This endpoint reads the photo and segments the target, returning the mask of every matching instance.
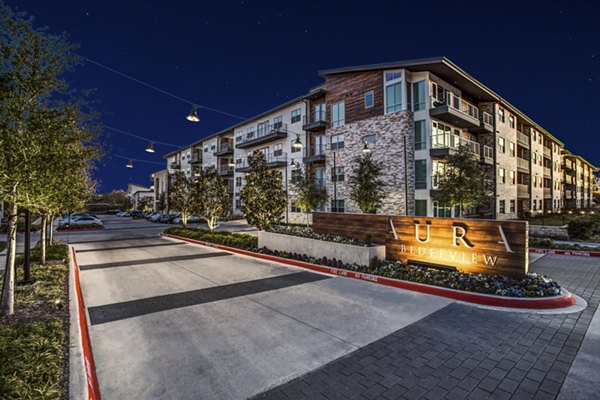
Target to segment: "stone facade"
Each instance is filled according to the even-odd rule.
[[[517,143],[517,133],[516,129],[517,117],[501,106],[495,105],[495,113],[496,145],[494,146],[496,154],[496,215],[497,219],[517,219],[516,203],[517,195],[517,187],[516,183],[517,169],[516,151]],[[501,206],[503,201],[504,207]]]
[[[353,158],[361,156],[364,145],[363,138],[371,135],[375,136],[375,141],[369,144],[374,160],[384,162],[384,173],[382,179],[388,184],[385,188],[387,196],[382,207],[376,212],[385,214],[404,215],[414,215],[414,183],[415,178],[414,163],[414,132],[412,112],[403,111],[367,119],[333,128],[327,130],[327,183],[330,202],[335,198],[345,201],[345,212],[360,212],[356,204],[349,197],[350,188],[347,181],[352,173]],[[338,182],[334,184],[331,173],[334,166],[334,153],[331,147],[331,136],[344,133],[344,148],[335,151],[335,167],[344,167],[345,178],[343,182]]]

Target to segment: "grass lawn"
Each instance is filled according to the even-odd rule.
[[[32,276],[36,281],[33,285],[16,286],[15,297],[15,314],[9,317],[0,317],[0,399],[67,399],[68,391],[68,334],[69,324],[68,301],[68,273],[67,248],[63,243],[49,247],[47,264],[42,266],[32,262],[31,268]],[[23,276],[22,263],[17,268],[17,282]],[[39,257],[39,250],[33,248],[32,253],[32,261]]]

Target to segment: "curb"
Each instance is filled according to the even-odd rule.
[[[101,399],[89,333],[87,322],[85,306],[80,284],[79,273],[79,269],[76,258],[76,252],[74,247],[70,246],[73,269],[73,284],[75,291],[73,300],[77,303],[72,306],[77,308],[76,317],[71,319],[76,319],[75,324],[71,323],[71,338],[75,332],[77,346],[74,350],[71,345],[70,355],[73,354],[77,360],[70,360],[70,398],[97,400]],[[73,378],[73,371],[75,377],[75,381]],[[74,371],[71,369],[75,367]]]
[[[160,233],[161,236],[200,245],[261,259],[311,270],[318,272],[371,282],[384,285],[452,299],[469,303],[497,307],[523,309],[554,309],[572,306],[576,304],[576,300],[568,291],[561,289],[564,293],[559,296],[548,298],[513,298],[468,292],[445,288],[362,273],[336,268],[317,265],[300,261],[262,254],[211,243],[168,234]]]
[[[530,253],[542,254],[565,255],[570,256],[593,257],[600,257],[600,252],[587,251],[571,250],[548,249],[540,248],[529,248]]]
[[[59,233],[68,232],[74,232],[91,231],[102,230],[105,228],[84,228],[82,229],[67,229],[61,230],[57,229],[53,232]]]

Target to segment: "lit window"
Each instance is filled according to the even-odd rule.
[[[498,143],[499,149],[501,153],[505,153],[506,151],[506,142],[504,138],[503,137],[499,137],[498,139]]]
[[[499,168],[498,172],[499,182],[502,183],[506,183],[505,169],[503,168]]]

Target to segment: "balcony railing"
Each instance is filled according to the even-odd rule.
[[[270,154],[265,157],[267,162],[267,166],[273,168],[278,167],[282,167],[287,165],[287,153],[283,153],[279,154]],[[236,172],[245,172],[250,170],[250,163],[248,158],[250,158],[253,156],[250,156],[247,158],[236,161],[236,164],[235,168]]]
[[[525,147],[529,148],[529,136],[528,136],[523,133],[519,131],[517,131],[517,141]]]
[[[480,154],[480,144],[476,142],[469,140],[453,134],[444,134],[431,135],[431,143],[432,149],[457,149],[461,146],[465,146],[472,152],[478,155]]]
[[[483,113],[482,111],[482,119],[481,119],[485,126],[486,125],[493,126],[493,118],[492,114],[489,113],[484,111]]]
[[[528,197],[529,195],[529,185],[523,184],[517,184],[517,192],[519,197]]]
[[[324,161],[326,157],[326,145],[321,145],[319,146],[312,146],[304,150],[304,154],[303,161],[305,162],[309,162]]]
[[[547,158],[551,158],[551,149],[547,147],[544,146],[543,148],[543,152],[544,156],[549,157]]]
[[[170,163],[168,168],[171,169],[175,170],[179,170],[181,169],[181,165],[179,163],[173,162],[171,163]]]
[[[240,136],[238,134],[236,142],[236,147],[244,146],[245,144],[249,144],[252,142],[257,142],[261,143],[265,141],[259,139],[266,139],[267,142],[271,137],[274,139],[287,136],[288,131],[287,124],[281,123],[276,123],[276,124],[260,126],[257,130],[251,130]]]
[[[326,116],[326,110],[313,111],[310,115],[305,115],[304,117],[303,130],[310,131],[314,131],[326,128],[327,123]]]
[[[446,96],[445,100],[435,99],[437,98],[432,98],[432,107],[437,107],[441,106],[446,105],[455,110],[472,118],[479,120],[479,112],[478,108],[474,105],[464,100],[458,96],[450,92],[446,92]]]
[[[202,155],[200,154],[194,154],[190,160],[190,164],[202,163]]]
[[[517,158],[517,164],[518,168],[529,170],[529,164],[530,164],[529,160],[518,157]]]
[[[234,168],[228,165],[220,165],[218,170],[220,175],[227,175],[233,173],[234,169]]]
[[[545,167],[544,168],[544,176],[550,177],[551,175],[551,168]]]
[[[216,156],[228,154],[233,152],[233,145],[227,142],[223,142],[225,143],[220,143],[217,149],[214,153]]]

